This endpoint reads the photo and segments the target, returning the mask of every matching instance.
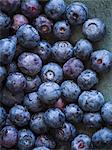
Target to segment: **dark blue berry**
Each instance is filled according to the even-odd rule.
[[[5,124],[7,115],[5,109],[2,107],[0,107],[0,131],[1,129]]]
[[[98,80],[96,72],[93,71],[89,69],[85,70],[78,76],[77,82],[81,89],[84,90],[88,90],[92,88],[92,87],[98,83]]]
[[[78,105],[74,104],[70,104],[66,106],[64,110],[65,116],[67,121],[71,122],[72,123],[76,123],[74,124],[79,123],[82,121],[83,117],[83,112]]]
[[[24,47],[30,49],[35,48],[37,44],[37,43],[40,39],[40,37],[37,30],[35,28],[28,24],[25,24],[23,25],[18,29],[16,34],[18,39],[19,44]]]
[[[49,104],[53,104],[54,103],[59,99],[61,95],[61,91],[60,87],[57,83],[53,82],[45,82],[41,84],[38,90],[38,94],[40,99],[43,103]]]
[[[26,85],[26,80],[22,73],[16,72],[14,73],[10,73],[8,77],[7,76],[7,80],[6,85],[9,90],[13,93],[14,93],[17,92],[15,93],[23,91],[25,89]]]
[[[90,147],[91,143],[91,139],[88,135],[84,134],[80,134],[72,141],[71,146],[71,150],[90,150],[91,148]]]
[[[100,114],[101,113],[86,113],[84,114],[83,123],[84,123],[86,127],[91,128],[97,128],[95,129],[100,128],[102,127],[102,118]]]
[[[67,41],[58,41],[60,42],[56,42],[52,47],[52,55],[55,60],[60,63],[64,63],[65,62],[73,56],[73,46]]]
[[[75,58],[70,58],[63,66],[64,75],[68,78],[73,79],[73,80],[77,78],[81,73],[84,69],[84,66],[82,62],[78,59],[74,57]]]
[[[37,74],[40,70],[42,66],[42,62],[39,56],[36,54],[28,52],[25,52],[21,54],[18,59],[18,66],[21,71],[22,72],[30,76],[34,76],[37,75]]]
[[[3,81],[5,80],[7,73],[6,69],[4,68],[6,67],[0,66],[0,89],[1,89],[3,85]]]
[[[50,149],[55,149],[56,145],[56,144],[53,138],[47,135],[41,135],[37,137],[35,144],[35,146],[39,147],[43,147],[41,146],[45,147],[44,146],[46,147]],[[43,148],[42,150],[44,150]],[[46,150],[46,149],[45,148],[45,150]]]
[[[108,128],[105,127],[101,129],[94,133],[92,137],[92,142],[95,148],[96,147],[99,148],[97,147],[101,148],[105,146],[109,146],[109,148],[112,143],[112,130]]]
[[[44,117],[45,122],[49,127],[54,128],[58,128],[62,127],[65,120],[65,116],[63,112],[58,108],[51,108],[49,109],[45,112]]]
[[[11,63],[12,60],[15,54],[16,48],[17,38],[15,36],[11,36],[13,37],[2,39],[0,41],[0,63],[7,64]]]
[[[90,91],[86,91],[82,92],[82,93],[79,97],[78,101],[79,105],[84,111],[91,112],[96,112],[100,110],[100,109],[103,105],[105,101],[103,96],[102,93],[96,90],[92,90]]]
[[[24,98],[23,104],[29,111],[33,112],[37,112],[41,111],[43,107],[41,106],[43,106],[38,96],[38,93],[36,92],[31,93],[27,94]]]
[[[40,14],[41,10],[41,5],[40,5],[38,0],[23,0],[21,3],[21,12],[27,17],[31,19],[36,17]]]
[[[6,148],[10,148],[14,147],[17,143],[18,133],[17,129],[12,126],[5,126],[1,131],[1,137],[2,141],[1,139],[1,145]]]
[[[80,40],[76,42],[74,49],[74,56],[82,60],[84,60],[88,59],[93,51],[93,49],[92,45],[88,40],[84,39],[80,39]]]
[[[111,68],[112,64],[112,53],[110,51],[104,50],[100,50],[93,52],[91,55],[91,61],[92,69],[99,73],[101,72],[105,72],[109,70]]]
[[[30,129],[35,133],[38,135],[39,134],[43,134],[47,132],[48,128],[46,124],[45,125],[44,117],[44,113],[41,112],[41,113],[36,114],[31,117],[30,124]]]
[[[66,14],[67,18],[72,25],[76,25],[84,23],[87,19],[88,15],[88,10],[86,6],[82,3],[78,2],[75,2],[71,3],[71,4],[67,6],[66,10]]]
[[[56,37],[61,40],[68,40],[70,38],[71,32],[70,26],[68,22],[69,21],[61,20],[63,21],[59,21],[54,24],[53,32]]]
[[[78,85],[71,80],[68,80],[64,81],[61,85],[61,89],[63,98],[68,102],[76,102],[78,98],[79,94],[80,96],[81,90]]]
[[[106,27],[104,23],[101,19],[97,18],[91,18],[93,19],[88,19],[83,25],[82,32],[83,30],[83,33],[86,37],[88,39],[91,41],[95,42],[101,40],[104,36],[106,31]]]
[[[62,66],[57,65],[59,64],[54,63],[50,62],[52,63],[49,63],[43,66],[43,67],[41,71],[41,77],[43,82],[50,81],[52,81],[58,83],[62,82],[63,78],[63,71],[61,67]]]
[[[72,140],[77,136],[77,132],[75,127],[70,123],[65,122],[61,128],[55,130],[55,136],[58,142],[59,141],[63,141],[67,142]]]
[[[27,125],[30,120],[30,114],[25,107],[24,107],[20,105],[15,105],[15,106],[11,108],[9,112],[10,116],[10,120],[16,125],[20,127],[22,127],[26,125]]]
[[[59,1],[55,0],[51,0],[46,4],[45,8],[45,12],[48,17],[54,20],[56,20],[60,18],[65,11],[66,7],[66,4],[64,0],[57,0]]]
[[[21,129],[23,130],[19,130],[18,135],[18,141],[17,145],[19,150],[30,150],[34,147],[35,141],[35,136],[34,135],[30,130],[26,129]]]

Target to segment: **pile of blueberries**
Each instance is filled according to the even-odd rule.
[[[108,149],[112,144],[112,101],[105,102],[103,94],[95,89],[95,85],[98,84],[98,76],[103,73],[109,71],[112,65],[112,53],[104,49],[95,51],[93,47],[94,43],[100,41],[104,36],[106,32],[106,27],[103,21],[99,18],[92,18],[88,19],[88,9],[83,3],[77,2],[72,2],[71,4],[67,4],[64,0],[51,0],[47,1],[29,0],[0,0],[0,150],[4,150],[8,149],[15,150],[61,150],[65,145],[69,145],[68,150],[98,150],[103,148]],[[74,44],[70,42],[70,38],[74,30],[78,25],[82,26],[82,32],[86,39],[80,39]],[[86,130],[93,129],[94,131],[91,136],[82,131],[78,131],[78,126],[82,127]],[[51,43],[47,39],[51,38]]]

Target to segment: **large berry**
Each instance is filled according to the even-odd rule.
[[[21,3],[21,12],[27,17],[31,19],[36,17],[40,14],[41,10],[41,6],[38,1],[39,0],[23,0]]]
[[[56,145],[56,144],[53,138],[47,135],[41,135],[37,137],[35,144],[37,147],[41,147],[44,146],[50,149],[55,149]],[[43,148],[42,150],[44,150]]]
[[[52,55],[55,60],[60,63],[64,63],[65,62],[73,56],[73,46],[67,41],[59,41],[55,43],[52,47]]]
[[[18,29],[16,34],[18,39],[19,44],[24,47],[30,49],[35,48],[37,44],[37,43],[40,39],[40,37],[37,30],[35,28],[28,24],[25,24],[23,25]]]
[[[106,27],[104,23],[101,19],[97,18],[91,18],[93,19],[88,19],[83,25],[83,26],[82,30],[84,35],[85,35],[88,40],[95,42],[100,40],[104,37],[106,29]]]
[[[42,66],[42,62],[39,56],[36,54],[28,52],[25,52],[21,54],[18,59],[18,66],[21,71],[26,74],[30,76],[34,76],[37,75],[37,74],[40,70]]]
[[[93,71],[89,69],[87,69],[83,71],[78,77],[77,82],[81,89],[84,90],[88,90],[92,88],[92,87],[98,83],[98,80],[96,72]]]
[[[111,67],[112,65],[112,53],[106,50],[100,50],[93,52],[91,55],[91,61],[92,69],[99,73],[102,72],[108,71]]]
[[[65,122],[61,128],[55,130],[55,136],[57,140],[58,141],[62,141],[67,142],[73,140],[73,137],[74,139],[77,135],[77,132],[75,127],[70,123]]]
[[[62,40],[66,40],[70,38],[71,32],[70,26],[68,22],[69,21],[61,20],[63,21],[59,21],[55,23],[53,30],[54,35],[59,39]]]
[[[82,60],[86,60],[91,56],[89,55],[93,52],[93,48],[92,45],[88,40],[84,39],[79,39],[81,40],[77,41],[76,45],[75,43],[74,52],[74,56]]]
[[[48,128],[46,124],[45,125],[44,117],[44,113],[40,112],[42,113],[40,113],[33,115],[30,121],[30,129],[35,133],[38,135],[39,134],[43,134],[47,132]]]
[[[36,113],[34,112],[38,112],[42,110],[43,106],[38,96],[38,93],[37,92],[33,92],[28,94],[24,97],[23,105],[30,111]]]
[[[5,80],[7,73],[5,67],[1,66],[0,67],[0,90],[3,85],[3,81]]]
[[[16,72],[14,73],[10,73],[8,77],[7,76],[7,80],[6,85],[9,90],[13,93],[18,92],[20,92],[24,90],[26,86],[26,80],[22,73]]]
[[[13,148],[17,143],[18,133],[17,129],[12,126],[5,126],[1,131],[1,137],[2,141],[1,139],[1,145],[6,148]]]
[[[35,141],[35,136],[34,135],[30,130],[26,129],[21,129],[23,130],[19,130],[18,135],[18,141],[17,145],[19,150],[30,150],[34,147]]]
[[[67,101],[70,102],[76,102],[78,98],[79,94],[80,96],[81,90],[78,85],[71,80],[67,80],[65,81],[61,84],[61,89],[63,98]]]
[[[83,112],[78,105],[74,104],[70,104],[66,106],[64,110],[65,116],[67,121],[71,122],[72,123],[76,123],[74,124],[79,123],[82,121],[83,117]]]
[[[71,150],[89,150],[91,145],[91,139],[88,135],[84,134],[80,134],[72,141],[71,146]]]
[[[2,107],[0,107],[0,131],[1,129],[5,124],[7,115],[5,109]]]
[[[84,66],[82,62],[78,59],[74,57],[75,58],[70,58],[64,65],[63,67],[64,75],[69,78],[74,80],[75,79],[77,78],[84,69]]]
[[[15,54],[16,48],[17,38],[14,36],[11,37],[3,39],[0,40],[0,63],[7,64],[11,63],[12,60]]]
[[[112,130],[108,128],[105,127],[101,129],[94,133],[92,137],[92,142],[95,148],[96,146],[97,148],[100,147],[101,148],[105,146],[109,146],[109,148],[112,143]]]
[[[39,31],[39,33],[44,35],[50,33],[51,33],[53,24],[46,16],[42,15],[39,16],[39,17],[35,19],[34,24],[35,28]]]
[[[52,81],[58,83],[62,82],[63,78],[63,70],[62,69],[58,64],[54,63],[50,62],[52,63],[49,63],[43,66],[42,70],[41,71],[41,77],[43,82],[50,81]]]
[[[60,87],[57,83],[53,82],[45,82],[41,84],[38,90],[38,94],[40,99],[43,103],[49,104],[53,104],[54,103],[59,99],[61,95],[61,91]]]
[[[30,114],[25,107],[24,107],[20,105],[15,105],[15,106],[11,108],[9,112],[11,121],[16,125],[20,127],[22,127],[28,124],[28,123],[30,119]]]
[[[58,128],[62,127],[65,120],[65,116],[63,112],[58,108],[51,108],[49,109],[45,112],[44,117],[45,122],[49,127],[54,128]]]
[[[65,11],[66,7],[65,1],[63,0],[57,0],[59,1],[55,0],[51,0],[46,4],[45,8],[45,12],[48,17],[54,20],[56,20],[60,18]]]
[[[82,3],[78,2],[75,2],[71,3],[71,4],[67,6],[66,10],[66,14],[67,18],[72,25],[76,25],[81,24],[85,22],[88,16],[88,10],[86,6]]]
[[[105,101],[103,96],[102,93],[96,90],[92,90],[90,91],[86,91],[82,92],[82,93],[79,97],[78,101],[79,105],[84,111],[91,112],[96,112],[100,110],[100,109],[103,105]]]

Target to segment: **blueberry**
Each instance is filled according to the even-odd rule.
[[[9,14],[12,14],[16,13],[17,9],[18,10],[20,6],[20,0],[0,0],[0,9],[5,12]]]
[[[33,52],[39,55],[42,60],[44,61],[48,59],[50,57],[51,53],[51,46],[49,42],[43,40],[41,41],[40,41],[37,43],[37,47],[35,48]]]
[[[83,25],[82,32],[83,30],[83,33],[86,37],[88,39],[91,41],[95,42],[101,40],[104,36],[106,31],[106,27],[103,21],[99,18],[91,18],[93,19],[88,19]]]
[[[13,93],[8,90],[7,88],[3,88],[2,92],[2,96],[1,100],[2,104],[6,105],[4,106],[10,107],[14,106],[16,104],[21,104],[24,98],[24,92],[17,93]]]
[[[65,105],[65,100],[61,98],[60,98],[55,102],[55,106],[54,104],[55,108],[59,108],[59,109],[63,110]]]
[[[91,140],[89,136],[85,134],[80,134],[72,141],[71,146],[71,150],[90,150]]]
[[[38,90],[38,94],[40,99],[43,103],[49,104],[53,104],[54,103],[59,99],[61,95],[61,91],[60,87],[57,83],[53,82],[45,82],[41,84]]]
[[[42,108],[42,104],[38,96],[38,93],[37,92],[33,92],[28,94],[24,97],[23,105],[30,111],[36,113],[34,112],[38,112],[41,111],[43,107]]]
[[[43,147],[41,146],[51,149],[55,149],[56,145],[56,144],[53,138],[47,135],[41,135],[37,137],[35,144],[37,147]],[[44,150],[43,148],[42,150]],[[45,148],[45,150],[46,150],[46,149]]]
[[[48,17],[54,20],[56,20],[60,18],[65,11],[66,7],[65,1],[63,0],[57,0],[59,1],[55,0],[51,0],[46,4],[45,8],[45,12]]]
[[[12,126],[5,126],[1,131],[1,137],[2,141],[1,139],[1,145],[6,148],[10,148],[14,147],[17,143],[18,133],[17,129]]]
[[[38,75],[34,77],[26,76],[26,84],[25,91],[26,93],[33,92],[37,91],[41,83],[41,80],[39,76]]]
[[[4,68],[6,67],[0,66],[0,88],[2,88],[3,84],[4,79],[5,80],[7,73],[6,69]]]
[[[2,39],[0,41],[0,63],[7,64],[11,63],[12,60],[14,56],[16,49],[17,38],[15,36],[11,36],[13,37]]]
[[[100,110],[100,109],[103,105],[105,101],[103,96],[102,93],[96,90],[92,90],[90,91],[86,91],[82,92],[82,93],[79,97],[78,101],[79,105],[84,111],[89,112],[95,112]]]
[[[38,1],[39,0],[25,0],[21,2],[21,11],[24,15],[30,19],[37,17],[41,12],[41,6]]]
[[[39,134],[43,134],[47,132],[48,128],[46,124],[45,125],[44,117],[44,113],[40,112],[42,113],[40,113],[33,115],[30,121],[30,129],[35,133],[38,135]]]
[[[63,66],[64,75],[68,78],[73,79],[73,80],[77,78],[81,73],[84,69],[84,66],[82,62],[78,59],[74,57],[75,58],[70,58]]]
[[[79,94],[80,96],[81,91],[78,85],[71,80],[68,80],[64,81],[61,85],[61,89],[63,98],[68,102],[76,102],[78,98]]]
[[[19,150],[30,150],[34,147],[35,141],[35,136],[34,135],[30,130],[26,129],[21,129],[23,130],[19,130],[18,135],[18,141],[17,145]]]
[[[20,14],[17,14],[13,16],[13,21],[12,28],[15,32],[16,31],[20,28],[19,27],[25,24],[28,24],[28,20],[25,16]]]
[[[23,25],[18,29],[16,34],[18,39],[19,44],[24,47],[28,49],[31,49],[36,47],[37,43],[40,39],[40,37],[37,30],[35,28],[28,24],[25,24]]]
[[[45,122],[49,127],[54,128],[58,128],[62,127],[65,120],[65,116],[63,112],[58,108],[51,108],[49,109],[45,112],[44,117]]]
[[[71,32],[70,26],[68,22],[69,21],[63,20],[61,21],[59,21],[54,24],[53,32],[56,37],[61,40],[68,40],[70,38]]]
[[[7,115],[5,109],[4,108],[0,106],[0,131],[1,129],[5,124]]]
[[[83,117],[83,112],[78,105],[74,104],[70,104],[66,106],[64,110],[65,116],[67,121],[71,122],[72,123],[76,123],[74,124],[79,123],[82,121]]]
[[[112,101],[108,101],[110,102],[106,102],[101,109],[101,115],[103,119],[105,122],[106,123],[109,125],[112,125],[112,110],[111,112],[112,108]]]
[[[96,72],[93,71],[89,69],[87,69],[83,71],[78,77],[77,82],[81,89],[84,90],[88,90],[92,88],[92,87],[98,83],[98,80]]]
[[[41,77],[43,82],[52,81],[58,83],[62,82],[63,78],[63,71],[61,67],[61,66],[58,65],[58,64],[50,62],[50,63],[47,64],[43,66],[42,70],[41,71]]]
[[[95,148],[96,146],[97,148],[100,147],[98,148],[102,147],[101,148],[105,146],[109,146],[109,148],[112,143],[112,130],[108,128],[105,127],[101,129],[94,133],[92,137],[92,142]]]
[[[73,140],[73,137],[74,139],[77,135],[77,132],[75,127],[70,123],[65,122],[61,128],[55,130],[55,136],[57,140],[58,141],[62,141],[67,142]]]
[[[9,90],[13,93],[14,93],[17,92],[15,93],[23,91],[25,89],[26,85],[26,80],[22,73],[16,72],[14,73],[10,73],[8,77],[7,78],[6,85]]]
[[[88,59],[93,51],[93,49],[92,45],[88,40],[84,39],[80,39],[80,40],[76,42],[74,49],[74,56],[82,60],[84,60]]]
[[[88,15],[88,10],[86,6],[82,3],[78,2],[75,2],[71,3],[71,4],[67,6],[66,10],[66,14],[67,18],[72,25],[76,25],[84,23],[87,19]]]
[[[20,105],[16,105],[12,107],[9,112],[11,121],[16,125],[20,127],[22,127],[26,125],[27,125],[30,120],[30,114],[25,107],[24,107]]]
[[[86,113],[84,114],[83,123],[84,123],[86,127],[91,128],[95,128],[95,129],[103,127],[102,126],[102,118],[100,114],[101,113]]]
[[[73,56],[73,46],[67,41],[59,41],[55,43],[52,47],[52,55],[55,60],[60,63],[64,63]]]
[[[37,147],[32,150],[51,150],[49,148],[42,146],[41,147]]]
[[[28,52],[25,52],[21,54],[18,59],[18,66],[21,71],[26,74],[30,76],[34,76],[37,75],[37,74],[40,70],[42,66],[42,62],[39,56],[36,54]]]
[[[39,17],[34,20],[34,24],[35,28],[39,31],[39,33],[44,35],[50,33],[51,33],[53,24],[45,15],[40,15]]]
[[[18,71],[17,66],[15,61],[13,61],[9,64],[7,64],[6,68],[8,72],[8,74],[17,72]]]
[[[101,72],[105,72],[109,70],[111,68],[112,64],[112,53],[106,50],[100,50],[93,52],[91,55],[91,61],[92,69],[99,73]]]

